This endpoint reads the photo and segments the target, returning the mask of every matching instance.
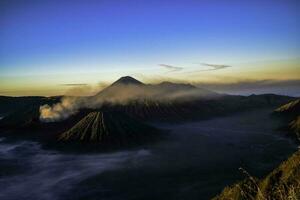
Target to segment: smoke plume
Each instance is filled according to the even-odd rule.
[[[51,122],[63,120],[76,113],[81,109],[89,108],[90,109],[99,109],[105,104],[121,105],[125,105],[133,101],[138,102],[142,102],[144,103],[148,101],[163,102],[169,102],[176,99],[176,101],[185,100],[190,100],[194,98],[205,97],[217,94],[207,90],[206,90],[195,87],[189,84],[177,84],[166,82],[156,85],[148,85],[120,84],[112,85],[106,88],[99,93],[93,96],[83,97],[66,97],[62,98],[61,102],[55,104],[51,106],[49,105],[44,105],[40,107],[40,120],[44,122]]]
[[[48,104],[41,106],[40,107],[40,120],[44,122],[50,122],[59,121],[67,118],[71,115],[75,114],[78,110],[81,107],[80,102],[78,97],[65,97],[60,101],[62,102],[57,103],[52,106],[49,106]]]

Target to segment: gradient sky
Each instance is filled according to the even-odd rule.
[[[218,0],[147,1],[129,0],[88,1],[38,0],[0,0],[0,95],[54,95],[64,93],[71,84],[84,84],[95,85],[99,83],[107,83],[125,75],[132,75],[147,82],[157,81],[162,79],[195,82],[233,82],[263,80],[270,80],[283,81],[300,79],[300,0],[254,0],[250,1]],[[230,66],[218,69],[208,65],[211,63],[217,66],[226,65]],[[174,69],[161,66],[160,64],[169,65]]]

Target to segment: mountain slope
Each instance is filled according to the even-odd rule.
[[[286,127],[282,127],[288,130],[291,134],[291,135],[296,137],[299,141],[300,139],[300,99],[297,99],[281,106],[274,111],[274,114],[283,118],[283,120],[287,121],[287,123]]]
[[[300,115],[300,99],[296,99],[298,100],[295,100],[281,106],[274,111],[275,113],[280,114],[286,114],[292,116],[296,116]]]
[[[294,120],[290,122],[288,126],[291,131],[295,133],[297,138],[298,138],[299,141],[300,139],[300,115],[298,116],[294,119]]]
[[[203,98],[191,99],[184,101],[162,101],[148,100],[148,99],[136,101],[131,101],[125,104],[108,104],[103,106],[103,109],[110,110],[115,110],[126,113],[132,116],[143,120],[158,121],[173,121],[192,120],[199,119],[208,118],[216,116],[220,116],[232,113],[254,109],[265,107],[274,107],[287,102],[293,98],[283,96],[275,95],[252,95],[247,97],[243,96],[234,96],[228,95],[207,99]]]
[[[126,115],[122,113],[116,112],[94,111],[96,112],[91,112],[84,117],[76,124],[70,129],[59,136],[60,141],[75,143],[85,143],[98,144],[105,147],[134,145],[143,143],[153,139],[154,137],[158,136],[159,130],[149,125],[145,124]]]

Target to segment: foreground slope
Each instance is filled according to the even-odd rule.
[[[284,162],[277,168],[263,179],[259,180],[248,175],[247,174],[248,178],[241,182],[229,187],[226,187],[220,195],[214,198],[214,200],[277,200],[295,200],[300,199],[300,150],[291,156],[288,160]]]

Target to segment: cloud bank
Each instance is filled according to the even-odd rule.
[[[226,68],[233,67],[229,65],[219,64],[214,64],[204,63],[200,63],[200,65],[206,66],[211,68],[207,69],[201,69],[194,71],[191,72],[211,71],[220,70]],[[180,71],[186,68],[189,68],[187,67],[182,67],[166,64],[159,64],[159,66],[163,67],[169,70],[168,72],[173,72]]]
[[[225,65],[213,64],[205,63],[201,63],[201,65],[211,67],[211,69],[198,70],[201,71],[213,71],[222,69],[231,67],[233,67],[229,65]]]
[[[300,80],[273,80],[270,79],[266,80],[239,80],[235,82],[223,83],[225,82],[213,83],[197,83],[194,85],[218,92],[236,95],[243,95],[260,94],[271,93],[281,95],[285,95],[297,97],[300,97]]]
[[[79,86],[86,86],[89,84],[83,83],[69,83],[67,84],[60,84],[60,86],[72,86],[70,87]]]

